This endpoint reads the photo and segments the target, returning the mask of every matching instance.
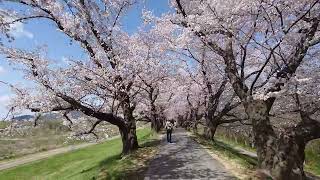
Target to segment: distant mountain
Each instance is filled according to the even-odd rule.
[[[42,115],[42,119],[49,120],[54,120],[63,119],[64,117],[59,113],[51,112],[53,113],[47,113]],[[71,111],[73,112],[68,113],[68,115],[70,118],[77,119],[83,116],[84,116],[81,112],[75,111]]]
[[[20,115],[22,116],[17,116],[12,119],[14,120],[23,121],[27,121],[34,118],[34,116],[32,115]]]
[[[51,113],[42,114],[41,119],[48,120],[57,120],[62,118],[62,115],[58,113],[53,113],[49,112]]]
[[[60,113],[50,112],[48,113],[42,114],[42,115],[40,119],[45,120],[59,120],[64,118]],[[12,119],[14,120],[23,121],[27,121],[32,120],[36,117],[33,115],[19,115],[21,116],[17,116]],[[73,111],[68,114],[68,115],[70,118],[77,119],[83,116],[85,116],[80,112],[76,111]]]
[[[73,111],[69,113],[69,116],[71,116],[71,118],[77,119],[84,116],[85,115],[81,112],[77,111]]]

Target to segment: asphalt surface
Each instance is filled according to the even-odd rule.
[[[166,137],[163,138],[162,146],[160,148],[158,155],[151,162],[145,176],[145,180],[164,179],[208,179],[225,180],[236,179],[232,174],[228,172],[221,163],[214,159],[209,154],[209,153],[196,142],[190,138],[185,130],[181,129],[175,129],[172,135],[173,143],[168,143],[165,141]]]

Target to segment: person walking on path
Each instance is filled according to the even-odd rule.
[[[172,143],[172,133],[174,125],[173,120],[168,120],[170,121],[166,121],[165,128],[167,132],[167,142]]]
[[[238,180],[225,166],[215,159],[209,154],[209,150],[203,147],[190,137],[188,132],[182,128],[174,127],[174,138],[178,139],[173,146],[171,143],[161,142],[163,143],[159,148],[159,150],[157,154],[154,158],[148,165],[148,169],[144,175],[144,180],[171,180],[175,179],[184,180],[224,180]]]

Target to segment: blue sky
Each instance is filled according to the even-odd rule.
[[[70,43],[70,39],[56,29],[54,25],[45,20],[34,20],[29,22],[26,24],[16,24],[16,30],[12,31],[12,34],[16,40],[8,45],[25,49],[33,49],[37,47],[46,45],[48,50],[48,56],[58,62],[56,63],[63,63],[64,59],[69,57],[76,58],[85,58],[86,54],[75,44]],[[143,3],[138,4],[128,11],[127,15],[123,17],[122,22],[124,30],[131,34],[135,33],[142,22],[141,17],[141,13],[144,8],[152,11],[156,17],[171,10],[168,4],[168,0],[142,0]],[[0,55],[0,80],[13,84],[20,84],[24,85],[29,84],[23,78],[21,73],[13,69],[9,66],[4,57]],[[10,89],[2,84],[0,84],[0,120],[7,112],[6,105],[12,95]],[[0,8],[12,8],[18,11],[23,11],[23,9],[14,3],[7,4],[0,4]]]

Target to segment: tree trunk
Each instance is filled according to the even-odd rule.
[[[270,176],[274,179],[279,180],[298,180],[305,179],[305,175],[303,170],[304,154],[304,150],[305,146],[304,142],[300,140],[294,136],[294,131],[290,131],[284,132],[278,139],[270,123],[269,116],[269,112],[273,103],[273,99],[270,99],[266,101],[258,100],[253,100],[246,104],[245,105],[245,109],[248,116],[252,122],[253,126],[253,131],[255,144],[257,151],[259,168],[266,170]]]
[[[122,151],[122,155],[126,155],[129,154],[134,151],[138,149],[138,143],[136,133],[136,128],[134,127],[127,127],[125,128],[119,128],[120,133],[122,141],[123,147]]]
[[[198,127],[198,122],[194,122],[193,127],[193,132],[197,134],[198,134],[198,129],[197,125]]]
[[[269,112],[268,104],[264,101],[260,100],[253,100],[245,104],[245,109],[247,114],[249,118],[252,122],[253,128],[254,139],[257,150],[258,160],[259,164],[263,167],[268,166],[268,164],[270,164],[269,160],[275,153],[275,133],[270,123],[269,116],[268,118]]]
[[[126,124],[126,126],[119,129],[121,136],[123,145],[122,154],[123,155],[129,154],[130,153],[139,148],[136,133],[136,121],[133,115],[133,109],[135,108],[130,107],[130,101],[128,100],[123,102],[122,108],[124,112],[124,117]]]
[[[156,110],[156,108],[154,104],[152,102],[151,104],[151,114],[152,112],[151,117],[151,129],[158,133],[161,129],[161,124],[160,120],[157,115]]]
[[[305,151],[305,146],[304,142],[295,137],[293,132],[289,133],[291,134],[284,133],[280,138],[278,141],[277,146],[276,153],[273,158],[273,165],[271,171],[272,176],[276,179],[283,180],[287,179],[294,180],[302,180],[306,179],[305,173],[304,172],[303,165],[305,158],[304,149]]]
[[[214,122],[214,120],[206,119],[206,125],[204,135],[205,138],[209,140],[214,140],[214,136],[218,126],[218,123]]]
[[[151,121],[151,129],[158,133],[161,129],[161,124],[159,120],[160,119],[155,118],[152,118]]]
[[[136,133],[136,122],[133,116],[132,117],[132,113],[125,113],[125,118],[127,123],[126,127],[122,128],[119,128],[123,144],[122,155],[125,155],[130,153],[139,148]]]
[[[277,155],[274,163],[273,174],[279,179],[292,179],[294,180],[307,179],[303,168],[303,164],[305,160],[305,156],[304,151],[307,143],[314,139],[320,138],[320,122],[311,118],[309,114],[305,112],[301,111],[300,114],[302,120],[295,126],[291,128],[286,129],[286,131],[280,135],[277,148]]]

